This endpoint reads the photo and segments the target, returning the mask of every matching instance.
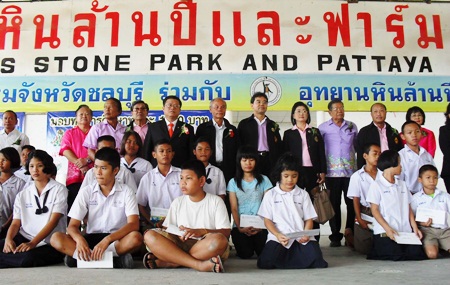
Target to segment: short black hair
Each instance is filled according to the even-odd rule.
[[[43,172],[46,174],[52,174],[54,171],[54,164],[53,159],[46,151],[37,149],[38,150],[33,151],[29,153],[26,165],[26,169],[25,173],[26,175],[30,175],[29,168],[30,161],[34,158],[40,161],[44,166]]]
[[[342,100],[335,98],[337,99],[333,99],[328,103],[328,107],[327,105],[329,111],[332,111],[332,106],[333,104],[337,104],[339,103],[343,105],[344,105],[342,101]]]
[[[306,109],[308,116],[308,118],[306,122],[308,125],[311,121],[311,119],[309,107],[304,103],[300,101],[297,102],[293,104],[295,105],[292,106],[291,115],[291,121],[292,125],[296,125],[296,121],[293,117],[294,114],[296,109],[299,107],[304,107]]]
[[[118,98],[110,97],[112,98],[108,98],[105,102],[107,101],[111,101],[109,100],[113,101],[118,109],[120,115],[122,112],[122,106],[120,100],[116,99]]]
[[[165,97],[162,102],[163,103],[163,107],[164,107],[167,101],[167,100],[172,99],[177,100],[180,106],[181,109],[182,105],[182,102],[179,97],[178,97],[174,95],[170,95],[166,97]]]
[[[32,151],[36,150],[36,148],[34,146],[30,145],[25,145],[21,147],[23,151],[24,150],[27,149],[27,150]]]
[[[134,136],[136,140],[136,144],[138,145],[139,149],[137,153],[137,157],[142,157],[142,153],[143,145],[142,140],[140,136],[137,132],[131,130],[125,132],[121,142],[120,155],[124,156],[126,154],[125,147],[126,142],[130,136]]]
[[[427,171],[434,171],[438,176],[439,174],[438,170],[434,165],[428,164],[426,164],[421,167],[420,167],[419,171],[419,175],[417,176],[422,177],[423,173]]]
[[[397,167],[399,164],[399,155],[397,151],[391,150],[384,150],[386,151],[382,152],[378,159],[377,166],[377,168],[381,170],[382,171],[391,167]]]
[[[204,142],[208,143],[208,144],[211,148],[211,143],[209,139],[205,136],[202,136],[198,138],[197,139],[194,144],[194,149],[196,148],[199,143],[203,143]]]
[[[130,111],[133,111],[133,108],[136,106],[134,105],[140,104],[144,104],[146,109],[149,110],[149,107],[147,103],[142,100],[135,100],[137,101],[133,101],[130,108]]]
[[[171,143],[168,139],[161,139],[155,142],[157,143],[154,144],[153,151],[157,152],[156,151],[156,149],[159,147],[157,146],[168,144],[166,145],[170,145],[173,151],[173,147]]]
[[[88,105],[84,104],[80,104],[82,105],[79,105],[75,111],[75,115],[77,115],[77,112],[82,108],[88,108],[91,116],[93,116],[93,112]]]
[[[268,102],[268,98],[266,94],[262,92],[257,92],[253,94],[250,100],[250,103],[253,104],[256,98],[262,97],[266,99]]]
[[[12,147],[7,147],[0,150],[0,151],[7,160],[10,161],[10,168],[14,170],[15,169],[20,168],[20,155],[16,149]]]
[[[186,162],[181,166],[182,171],[183,170],[189,170],[194,171],[198,178],[200,178],[203,176],[206,177],[206,172],[204,164],[201,161],[197,160],[190,160]]]
[[[121,159],[119,154],[115,149],[109,148],[102,148],[95,153],[95,159],[108,162],[112,167],[114,169],[118,167],[120,167],[120,159]]]
[[[404,133],[404,129],[407,125],[414,124],[420,129],[422,127],[416,122],[411,120],[407,120],[404,124],[403,122],[401,129],[402,133]]]
[[[12,113],[17,121],[18,119],[17,114],[12,110],[7,110],[3,112],[3,114],[8,113]]]
[[[106,141],[114,143],[114,149],[116,146],[116,142],[114,137],[110,135],[105,135],[98,137],[97,142],[97,147],[101,142]]]
[[[411,119],[411,117],[413,113],[420,113],[422,115],[423,119],[422,125],[426,124],[425,123],[425,114],[423,110],[419,107],[417,106],[413,106],[407,110],[406,117],[406,121],[412,120]]]
[[[376,146],[380,148],[380,145],[376,143],[367,143],[369,144],[365,144],[363,147],[363,154],[369,154],[370,150],[372,146]]]
[[[287,152],[285,153],[279,157],[272,171],[271,176],[273,181],[281,181],[281,173],[284,171],[296,171],[299,175],[299,179],[301,174],[300,167],[301,163],[299,158],[292,153],[291,152]]]

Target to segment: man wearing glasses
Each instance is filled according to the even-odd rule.
[[[141,100],[138,100],[133,102],[131,108],[130,108],[132,112],[132,120],[128,126],[127,124],[127,128],[126,131],[130,131],[131,130],[137,132],[141,138],[142,142],[144,142],[148,129],[149,122],[147,118],[148,114],[149,108],[148,104]]]
[[[172,162],[172,166],[180,167],[184,162],[194,158],[192,150],[195,141],[194,130],[192,126],[177,119],[180,114],[182,103],[178,97],[172,95],[164,98],[163,101],[163,105],[164,119],[149,125],[147,133],[144,142],[144,158],[150,161],[155,168],[156,166],[156,160],[153,158],[152,153],[155,143],[163,139],[169,140],[175,153]]]
[[[350,121],[344,120],[344,105],[340,99],[333,99],[328,104],[328,108],[331,119],[323,123],[319,126],[325,145],[325,150],[327,161],[327,165],[326,184],[328,189],[330,189],[330,201],[336,214],[330,221],[330,226],[332,233],[329,237],[331,247],[337,247],[341,246],[341,239],[345,236],[340,232],[341,224],[341,211],[340,209],[342,192],[344,195],[345,201],[347,208],[347,215],[345,231],[346,244],[353,247],[353,231],[355,215],[354,212],[353,201],[347,197],[347,193],[351,176],[356,170],[355,146],[358,133],[357,125]]]

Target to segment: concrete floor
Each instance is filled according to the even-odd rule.
[[[261,270],[256,268],[256,259],[248,260],[239,260],[232,251],[230,259],[225,263],[226,273],[222,274],[202,273],[189,269],[182,268],[178,269],[164,269],[146,270],[139,261],[135,261],[136,269],[129,270],[123,269],[71,269],[61,265],[40,268],[18,269],[0,269],[0,284],[33,284],[37,285],[62,284],[188,284],[334,284],[375,284],[379,285],[406,284],[431,284],[435,283],[446,284],[450,281],[450,258],[434,260],[401,262],[377,261],[369,261],[363,256],[345,247],[335,248],[330,248],[328,238],[324,236],[321,239],[321,245],[324,257],[329,264],[329,268],[325,269],[295,270]]]

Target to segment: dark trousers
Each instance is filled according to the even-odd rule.
[[[70,210],[73,203],[78,193],[82,183],[71,183],[73,184],[67,185],[68,193],[68,211]]]
[[[312,203],[314,203],[314,198],[311,194],[311,190],[315,187],[318,186],[317,179],[318,181],[318,173],[312,168],[314,167],[302,167],[301,172],[300,178],[297,183],[298,186],[305,189],[308,193],[310,197]],[[320,224],[314,221],[313,222],[313,229],[320,229]],[[314,237],[318,243],[320,239],[320,235],[318,235]]]
[[[3,253],[4,244],[6,243],[4,239],[0,241],[0,268],[30,267],[46,266],[61,263],[63,260],[63,255],[49,245],[40,246],[30,250],[26,252],[10,253]],[[29,240],[25,238],[21,235],[17,234],[15,238],[13,239],[17,246],[23,243],[29,242]]]
[[[317,242],[313,241],[308,242],[305,246],[295,241],[289,249],[286,248],[279,243],[271,240],[272,241],[267,242],[262,253],[259,257],[257,263],[258,268],[265,269],[295,269],[318,268],[324,268],[328,267],[328,263],[324,260],[319,246]]]
[[[271,165],[270,158],[268,153],[265,153],[267,154],[263,156],[259,155],[259,163],[261,174],[265,175],[274,183],[271,178],[271,173],[272,167],[275,165]]]
[[[347,212],[346,227],[344,228],[349,228],[353,230],[355,217],[353,202],[351,199],[347,198],[347,195],[350,178],[344,177],[339,177],[337,178],[326,178],[326,185],[330,192],[330,201],[332,205],[335,212],[335,216],[329,221],[332,234],[328,237],[332,241],[341,241],[344,234],[340,233],[341,225],[341,212],[340,208],[341,204],[342,194],[344,194],[345,201],[347,208]]]
[[[260,255],[265,245],[267,238],[267,234],[268,234],[267,230],[262,230],[257,234],[252,236],[248,236],[242,233],[235,227],[231,232],[232,240],[237,252],[237,256],[243,259],[248,259],[252,257],[255,252],[258,257]]]
[[[382,237],[379,235],[373,235],[373,246],[371,252],[368,254],[367,259],[380,260],[404,261],[411,260],[423,260],[427,258],[422,245],[410,245],[398,244],[394,241],[387,237]]]

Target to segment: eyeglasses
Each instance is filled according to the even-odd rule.
[[[165,107],[169,108],[173,108],[176,109],[180,108],[180,105],[176,104],[167,103],[166,105],[165,103]]]
[[[145,111],[148,109],[144,107],[140,108],[135,107],[134,109],[133,107],[133,111],[137,112],[138,111]]]

